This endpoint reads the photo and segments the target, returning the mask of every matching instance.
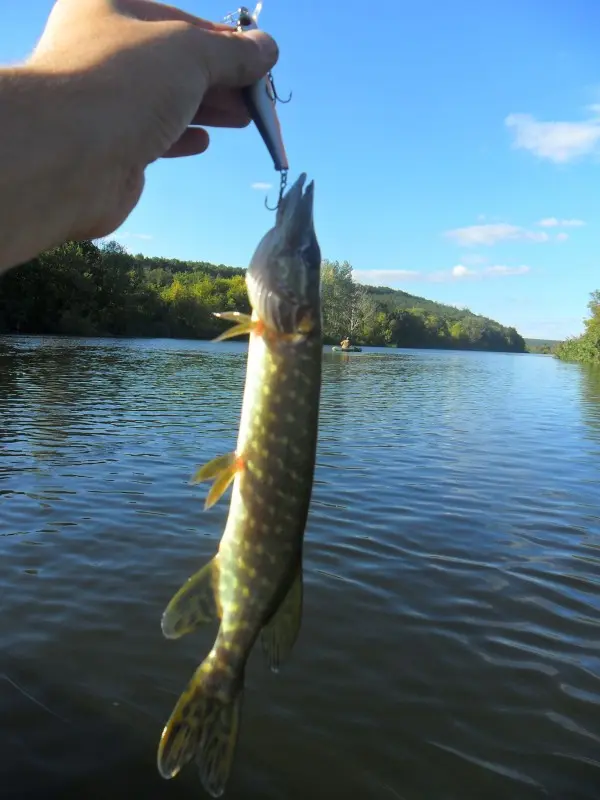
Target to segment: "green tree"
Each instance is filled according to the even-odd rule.
[[[349,333],[347,329],[349,326],[354,295],[354,283],[352,277],[352,266],[347,262],[323,260],[321,264],[321,290],[322,312],[325,335],[330,341],[337,341]]]
[[[228,325],[214,317],[214,311],[235,310],[246,313],[250,311],[245,280],[245,270],[201,261],[187,261],[131,254],[113,240],[99,245],[89,242],[68,242],[11,271],[0,277],[0,332],[133,336],[167,336],[213,338]],[[351,263],[325,260],[322,264],[322,299],[325,341],[336,342],[347,334],[358,343],[406,347],[444,347],[525,351],[524,341],[514,328],[506,328],[491,320],[474,315],[467,309],[458,309],[385,287],[372,287],[356,282]],[[593,297],[592,319],[598,319],[598,294]],[[598,325],[590,320],[590,329]]]
[[[569,338],[557,346],[555,354],[558,358],[568,361],[577,361],[594,364],[600,364],[600,291],[597,290],[591,293],[588,305],[590,316],[584,320],[585,331],[581,336]]]

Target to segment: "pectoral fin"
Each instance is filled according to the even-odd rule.
[[[193,631],[199,626],[213,621],[221,617],[221,611],[218,601],[218,591],[219,571],[218,556],[215,556],[209,563],[188,579],[171,600],[163,614],[161,625],[163,634],[166,638],[175,639]]]
[[[208,480],[214,481],[205,501],[205,509],[209,508],[216,503],[225,492],[235,477],[236,473],[243,467],[242,459],[237,456],[234,451],[225,455],[216,457],[206,464],[199,468],[192,478],[191,483],[193,484]]]
[[[280,666],[288,657],[295,643],[301,626],[303,594],[303,586],[302,565],[300,564],[293,581],[286,595],[274,615],[261,631],[261,645],[270,668],[274,672],[278,672]]]
[[[212,341],[221,341],[250,333],[256,325],[256,321],[252,320],[251,316],[238,312],[215,312],[214,316],[225,320],[237,323],[233,327],[225,331]]]

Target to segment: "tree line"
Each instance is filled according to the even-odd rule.
[[[555,351],[557,357],[566,361],[575,361],[600,365],[600,289],[591,293],[588,305],[590,316],[584,321],[585,331],[578,337],[572,337],[560,343]]]
[[[98,243],[70,242],[46,252],[0,277],[0,333],[138,336],[206,339],[215,337],[227,326],[213,316],[213,312],[227,310],[250,311],[245,282],[245,270],[219,265],[131,254],[115,241]],[[515,329],[474,314],[467,309],[458,309],[384,287],[366,286],[354,281],[352,266],[347,262],[324,260],[322,264],[322,298],[325,342],[334,343],[349,335],[355,343],[407,347],[427,347],[525,352],[525,342]]]
[[[350,263],[324,260],[322,264],[322,296],[325,333],[334,342],[346,335],[358,343],[407,347],[420,347],[520,352],[525,352],[525,341],[513,327],[506,327],[493,320],[474,314],[468,309],[459,309],[385,287],[365,286],[354,281]]]

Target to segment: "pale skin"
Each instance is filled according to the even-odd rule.
[[[147,165],[160,158],[174,158],[200,154],[208,148],[209,136],[203,126],[243,128],[250,121],[239,90],[266,74],[279,58],[276,43],[263,31],[236,34],[231,27],[202,20],[173,7],[148,0],[57,0],[37,47],[23,65],[0,70],[0,273],[68,240],[92,239],[110,234],[128,217],[142,195]]]

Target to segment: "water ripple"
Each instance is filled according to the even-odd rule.
[[[462,800],[466,798],[592,800],[600,783],[600,510],[600,374],[548,358],[494,354],[366,350],[355,358],[324,355],[323,403],[314,496],[306,538],[304,623],[292,660],[276,679],[265,670],[257,653],[249,663],[242,738],[231,797],[300,800],[334,786],[332,797]],[[185,342],[9,337],[0,339],[0,587],[5,612],[0,651],[0,710],[4,719],[0,787],[11,787],[6,797],[185,797],[199,792],[194,772],[167,783],[158,779],[154,760],[158,736],[171,707],[214,635],[212,628],[190,641],[168,642],[160,636],[160,614],[173,593],[215,550],[228,511],[226,502],[202,512],[205,488],[188,485],[197,465],[233,447],[245,375],[244,345]]]

